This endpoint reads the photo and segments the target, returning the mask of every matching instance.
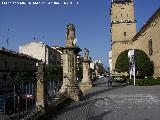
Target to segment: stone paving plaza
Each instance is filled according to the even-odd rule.
[[[94,83],[96,86],[87,91],[84,95],[84,100],[83,100],[79,102],[75,102],[71,104],[67,107],[61,110],[58,114],[54,115],[53,116],[52,120],[160,120],[160,86],[148,86],[150,87],[144,86],[141,87],[137,86],[126,86],[107,88],[107,83],[105,79],[100,79]]]

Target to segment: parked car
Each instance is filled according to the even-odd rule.
[[[98,77],[99,79],[104,78],[104,76],[100,76]]]
[[[119,81],[123,81],[123,78],[121,77],[114,77],[114,80]]]

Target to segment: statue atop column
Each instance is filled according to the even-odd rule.
[[[84,56],[89,56],[89,50],[86,48],[84,48]]]
[[[69,24],[67,25],[66,38],[66,47],[75,47],[76,45],[75,31],[75,28],[73,24]]]
[[[89,60],[89,50],[86,48],[84,48],[84,60]]]

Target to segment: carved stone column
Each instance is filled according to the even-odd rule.
[[[89,57],[89,53],[88,49],[84,49],[88,51],[85,51],[85,55],[84,55],[83,59],[82,63],[83,61],[83,78],[80,84],[80,88],[82,92],[83,92],[91,88],[92,86],[91,76],[90,65],[91,61]]]
[[[78,88],[77,79],[77,73],[76,75],[77,67],[77,57],[78,53],[82,50],[79,47],[78,48],[74,42],[75,36],[75,29],[73,24],[69,24],[68,26],[67,24],[67,31],[66,36],[67,34],[66,46],[65,48],[61,48],[63,51],[63,84],[60,90],[60,92],[66,92],[72,100],[79,101],[81,99],[82,95],[82,93],[79,87]]]
[[[38,68],[36,73],[37,83],[37,91],[36,95],[37,99],[36,104],[37,106],[40,105],[44,107],[45,107],[46,103],[47,91],[46,90],[47,86],[45,85],[47,85],[45,80],[44,73],[44,67],[45,67],[43,62],[41,62],[38,64]]]

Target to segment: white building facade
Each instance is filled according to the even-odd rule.
[[[27,44],[20,46],[19,47],[19,52],[25,54],[29,55],[30,56],[39,60],[41,60],[48,65],[48,64],[59,65],[61,64],[61,53],[47,45],[41,42],[38,42],[34,41],[32,42],[31,42]]]

